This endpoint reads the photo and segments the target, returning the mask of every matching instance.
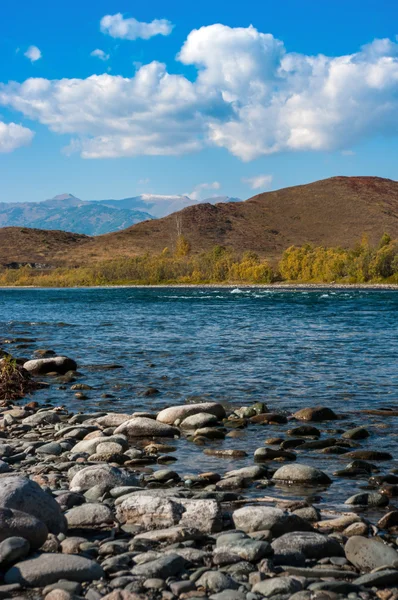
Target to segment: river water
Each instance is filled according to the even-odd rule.
[[[230,407],[246,406],[261,399],[272,410],[290,413],[304,406],[323,404],[347,416],[344,421],[321,424],[325,434],[336,435],[332,430],[366,424],[373,434],[360,447],[389,449],[398,458],[397,433],[398,419],[365,415],[361,411],[371,408],[398,407],[398,292],[393,290],[347,289],[169,288],[42,289],[0,289],[0,344],[17,356],[31,358],[35,349],[47,348],[75,359],[83,376],[81,381],[94,387],[87,400],[77,400],[70,389],[59,389],[59,383],[36,394],[35,399],[66,405],[70,410],[129,412],[160,409],[168,405],[201,399],[219,401]],[[214,470],[219,472],[253,463],[252,452],[269,437],[284,436],[288,426],[252,426],[242,431],[241,437],[210,443],[217,446],[244,449],[250,454],[237,462],[203,455],[203,449],[183,440],[179,442],[178,461],[173,468],[181,473]],[[297,450],[300,462],[320,466],[331,475],[345,464],[344,457]],[[341,480],[321,494],[326,502],[341,500],[365,483]],[[142,395],[151,386],[160,391],[149,397]],[[384,470],[397,466],[395,460],[381,466]],[[109,364],[120,365],[118,369],[103,369]]]

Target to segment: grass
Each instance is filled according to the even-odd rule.
[[[26,395],[36,390],[39,386],[39,384],[33,380],[28,372],[20,366],[19,366],[14,358],[8,355],[7,355],[2,359],[0,361],[0,401],[13,401],[21,399]]]

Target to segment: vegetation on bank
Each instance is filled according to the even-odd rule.
[[[68,287],[135,284],[147,285],[166,284],[204,284],[208,283],[259,284],[268,284],[276,282],[319,283],[398,283],[398,240],[393,240],[385,233],[377,247],[371,247],[366,237],[352,249],[317,247],[306,245],[299,247],[293,246],[287,249],[278,265],[273,267],[267,260],[261,259],[254,252],[247,252],[239,256],[231,250],[216,245],[211,251],[198,254],[193,253],[189,243],[183,236],[179,236],[174,253],[167,248],[157,255],[147,254],[131,258],[122,258],[99,262],[88,267],[62,268],[40,271],[27,266],[16,269],[3,269],[0,273],[0,286]]]
[[[30,374],[17,364],[16,359],[0,350],[0,401],[3,402],[18,400],[37,389],[39,385],[31,379]]]

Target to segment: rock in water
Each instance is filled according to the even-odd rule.
[[[398,552],[393,548],[383,543],[373,539],[360,536],[354,536],[349,538],[345,546],[346,557],[353,565],[362,571],[369,571],[382,566],[388,567],[397,565],[398,557]]]
[[[12,584],[16,583],[23,586],[34,587],[40,587],[57,582],[61,579],[65,579],[78,582],[87,582],[99,579],[104,576],[104,572],[101,566],[97,562],[81,556],[52,553],[42,553],[30,559],[18,563],[6,572],[4,579],[6,584]]]
[[[289,483],[298,484],[302,483],[309,484],[327,484],[331,483],[331,479],[326,474],[320,470],[306,465],[296,463],[283,466],[274,473],[273,480],[278,481],[283,481]]]
[[[190,416],[200,413],[206,413],[214,415],[220,419],[225,418],[226,414],[222,405],[214,402],[204,402],[206,403],[190,404],[170,407],[161,411],[157,417],[157,421],[172,425],[175,421],[184,419]]]
[[[173,437],[179,435],[179,430],[176,428],[147,417],[136,417],[124,422],[115,430],[114,434],[124,434],[130,437]]]
[[[53,372],[63,375],[69,371],[74,371],[77,369],[77,365],[74,360],[64,356],[58,356],[54,357],[30,360],[24,363],[23,367],[29,372],[34,375],[42,375]]]
[[[300,410],[293,414],[293,418],[300,420],[317,422],[321,421],[338,419],[338,417],[333,410],[327,407],[317,406],[315,407],[310,407],[304,408]]]
[[[1,479],[0,492],[0,507],[9,508],[27,513],[37,518],[45,524],[49,532],[56,534],[66,531],[66,521],[58,503],[49,493],[44,492],[40,486],[35,482],[27,478],[20,476],[6,476]]]

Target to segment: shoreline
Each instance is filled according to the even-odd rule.
[[[0,286],[0,290],[16,289],[25,290],[57,290],[98,289],[155,289],[159,288],[184,289],[218,289],[222,288],[229,289],[280,289],[293,290],[297,289],[302,290],[319,290],[323,289],[342,290],[348,289],[353,290],[398,290],[398,284],[368,283],[359,284],[309,283],[286,283],[264,284],[246,284],[220,283],[218,284],[124,284],[89,286],[54,287],[28,286],[17,286],[13,285],[7,286]]]

